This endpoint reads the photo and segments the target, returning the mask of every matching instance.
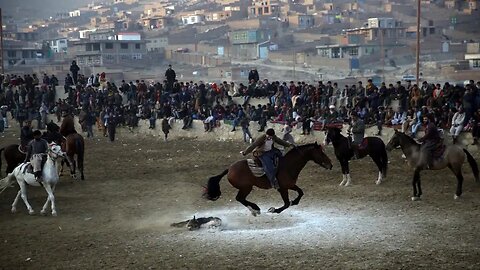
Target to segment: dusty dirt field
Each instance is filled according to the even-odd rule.
[[[259,217],[253,217],[247,209],[234,200],[236,191],[224,178],[221,183],[223,197],[214,203],[201,198],[202,187],[208,177],[219,173],[231,163],[240,158],[239,151],[246,145],[235,142],[199,142],[191,140],[176,140],[166,143],[157,139],[120,135],[118,141],[110,143],[103,137],[87,141],[85,166],[86,182],[75,182],[67,175],[62,177],[56,193],[58,217],[34,215],[30,217],[21,201],[16,214],[10,214],[10,206],[17,191],[17,186],[7,189],[0,197],[0,269],[288,269],[456,269],[461,268],[480,269],[480,184],[474,183],[470,168],[465,164],[464,194],[460,200],[454,201],[455,179],[448,170],[422,174],[424,196],[421,202],[412,202],[410,181],[412,173],[400,157],[400,150],[390,153],[391,162],[387,181],[379,186],[374,185],[377,175],[373,162],[368,158],[351,163],[353,187],[337,187],[341,179],[340,167],[335,159],[333,171],[328,171],[312,163],[307,164],[297,183],[306,193],[299,205],[290,208],[278,215],[265,212],[271,206],[281,206],[282,202],[278,192],[271,190],[256,190],[247,198],[259,204],[263,212]],[[193,216],[219,216],[224,222],[222,229],[206,229],[194,232],[170,227],[170,223],[187,219]],[[47,196],[42,188],[29,188],[29,201],[38,213]],[[11,129],[0,140],[1,146],[18,141]],[[334,158],[332,149],[328,148],[328,156]]]

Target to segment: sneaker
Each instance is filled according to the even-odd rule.
[[[253,138],[250,138],[249,141],[250,144],[253,143]]]

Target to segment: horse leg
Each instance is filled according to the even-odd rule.
[[[83,158],[77,157],[78,164],[78,168],[81,175],[81,180],[85,180],[83,169]]]
[[[20,197],[22,192],[21,193],[21,189],[20,189],[17,194],[15,198],[13,203],[12,204],[11,212],[14,213],[16,213],[16,206]]]
[[[72,178],[76,179],[76,163],[74,157],[72,156],[67,155],[66,160],[67,158],[67,163],[69,164],[71,176]]]
[[[246,188],[240,189],[236,196],[236,200],[242,204],[250,210],[253,216],[256,216],[260,214],[260,208],[256,204],[246,200],[246,198],[252,190],[252,189],[251,185],[249,188]]]
[[[377,166],[379,170],[377,181],[375,182],[377,185],[381,184],[381,183],[383,179],[382,168],[383,170],[382,165],[383,165],[382,161],[380,157],[375,157],[375,158],[371,156],[372,160],[374,161]]]
[[[420,200],[421,190],[419,190],[420,188],[420,183],[419,185],[420,179],[420,171],[419,169],[415,169],[415,170],[412,183],[413,187],[413,194],[412,201],[415,201]],[[418,186],[418,190],[417,188]]]
[[[34,214],[34,210],[33,209],[29,203],[27,199],[27,195],[25,182],[22,181],[20,182],[19,183],[21,193],[21,197],[25,204],[30,215],[32,215]]]
[[[279,191],[284,202],[284,205],[281,207],[277,209],[276,209],[273,207],[269,208],[268,212],[273,213],[280,213],[284,210],[290,206],[290,202],[288,194],[288,189],[284,189],[280,188]]]
[[[454,199],[458,199],[462,194],[463,179],[464,181],[463,175],[460,169],[453,168],[450,164],[449,166],[450,170],[454,173],[457,179],[457,187],[456,192],[454,196]]]
[[[339,160],[340,162],[341,167],[343,176],[342,183],[341,181],[340,186],[344,186],[343,185],[347,186],[347,182],[349,184],[348,178],[349,176],[348,160]]]
[[[48,206],[48,203],[51,202],[52,216],[56,216],[57,214],[55,204],[55,199],[53,194],[54,188],[50,186],[51,185],[46,183],[45,182],[44,187],[48,195],[47,200],[41,211],[42,214],[45,214]]]
[[[304,192],[296,185],[292,188],[290,188],[298,193],[298,194],[297,198],[292,201],[291,203],[292,207],[294,205],[298,205],[300,201],[304,194]]]
[[[351,178],[349,170],[349,161],[347,160],[345,160],[344,163],[345,164],[341,166],[343,167],[344,165],[345,169],[346,179],[347,181],[344,186],[348,186],[351,185]]]

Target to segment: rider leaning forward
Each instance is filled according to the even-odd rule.
[[[274,147],[274,143],[277,143],[285,147],[296,146],[292,143],[290,143],[279,138],[275,135],[275,131],[271,128],[266,131],[266,134],[262,135],[253,142],[250,146],[240,153],[245,156],[253,151],[255,156],[259,158],[262,163],[265,172],[273,188],[278,189],[279,185],[278,181],[276,178],[276,161],[282,156],[282,152],[278,149]]]

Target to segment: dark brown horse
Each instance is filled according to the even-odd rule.
[[[1,153],[4,152],[4,157],[7,165],[6,172],[6,176],[7,174],[12,172],[15,168],[17,166],[22,163],[25,159],[26,155],[25,153],[19,151],[19,145],[17,144],[12,144],[1,148],[0,149],[0,176],[1,174],[1,170],[2,164]]]
[[[65,140],[62,144],[62,149],[66,154],[67,161],[70,168],[71,176],[76,179],[77,178],[76,173],[76,166],[80,172],[81,176],[81,180],[85,180],[84,173],[84,145],[84,137],[77,133],[73,133],[66,136]],[[64,161],[62,161],[62,165],[61,174],[63,171]]]
[[[304,193],[296,184],[299,174],[308,161],[312,160],[316,163],[327,169],[331,169],[332,165],[331,161],[325,153],[322,147],[316,143],[296,147],[290,150],[284,157],[280,159],[278,167],[277,178],[280,186],[279,191],[284,202],[283,206],[279,208],[270,208],[268,212],[280,213],[291,205],[297,205]],[[271,184],[265,175],[261,177],[255,177],[249,168],[246,160],[241,160],[234,163],[227,169],[219,175],[210,178],[208,184],[205,195],[207,199],[215,201],[220,197],[221,193],[219,183],[222,177],[226,175],[231,185],[239,190],[236,199],[250,210],[254,216],[260,214],[260,208],[254,203],[246,200],[246,198],[252,190],[253,186],[263,189],[271,189]],[[289,199],[288,190],[295,190],[298,194],[297,198],[290,202]]]
[[[327,128],[325,139],[326,144],[332,143],[334,147],[334,151],[338,161],[339,161],[342,169],[343,179],[339,186],[349,186],[351,183],[351,178],[349,168],[349,162],[354,156],[354,149],[356,146],[358,153],[358,158],[360,159],[366,156],[370,156],[377,166],[379,171],[378,177],[376,181],[377,185],[381,183],[384,177],[386,177],[388,165],[388,158],[385,144],[379,137],[366,137],[362,143],[358,146],[352,144],[349,139],[341,134],[342,130],[336,127]]]
[[[387,145],[387,150],[391,151],[399,146],[405,155],[410,165],[414,169],[414,173],[412,183],[413,191],[412,201],[420,200],[422,193],[420,174],[421,170],[427,170],[426,165],[426,156],[420,144],[418,144],[412,137],[396,130],[394,134]],[[448,167],[455,175],[457,179],[457,186],[454,198],[455,199],[459,198],[462,193],[462,186],[464,178],[462,172],[462,166],[465,160],[466,159],[471,167],[476,182],[480,181],[478,164],[471,154],[465,149],[455,144],[446,146],[446,147],[442,156],[434,161],[432,165],[428,170],[440,170]]]

